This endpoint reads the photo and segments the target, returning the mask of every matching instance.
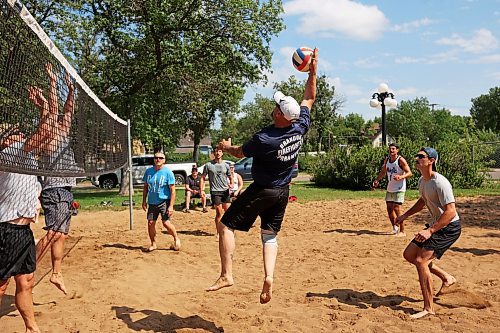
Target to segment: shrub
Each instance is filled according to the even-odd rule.
[[[343,189],[361,190],[370,188],[373,181],[382,167],[383,162],[388,153],[388,149],[384,147],[374,148],[370,145],[359,147],[351,147],[345,148],[335,147],[326,154],[319,157],[317,161],[311,164],[313,179],[315,183],[321,186]],[[484,171],[486,157],[491,153],[484,148],[480,153],[475,152],[474,162],[472,156],[472,151],[473,142],[448,141],[440,143],[434,146],[440,155],[437,166],[438,171],[449,180],[453,187],[462,188],[471,188],[480,187],[486,179]],[[422,147],[426,146],[425,142],[421,142],[402,139],[398,143],[401,155],[405,157],[413,173],[413,177],[407,179],[407,188],[417,188],[420,175],[415,167],[414,156]],[[381,189],[386,187],[386,178],[380,184]]]

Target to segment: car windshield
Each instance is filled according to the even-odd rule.
[[[250,162],[252,159],[252,157],[244,157],[242,158],[235,163],[236,164],[243,164],[247,162]]]

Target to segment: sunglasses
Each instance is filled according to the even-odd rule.
[[[156,157],[155,155],[154,159],[157,160],[162,160],[166,158],[164,157]]]
[[[428,156],[424,154],[416,154],[415,157],[419,159],[423,159],[428,158]]]

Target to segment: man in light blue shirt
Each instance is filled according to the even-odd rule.
[[[175,177],[171,170],[165,166],[165,154],[161,152],[157,152],[154,156],[154,166],[147,169],[143,177],[144,184],[142,208],[147,211],[148,227],[148,231],[151,243],[148,249],[149,253],[157,249],[156,238],[156,220],[161,213],[162,222],[167,231],[174,239],[174,243],[172,247],[175,251],[179,251],[181,243],[176,231],[175,227],[170,220],[174,210],[173,208],[175,201]]]

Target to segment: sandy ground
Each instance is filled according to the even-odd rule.
[[[160,250],[150,253],[143,252],[148,243],[144,211],[134,211],[135,228],[129,231],[128,211],[116,212],[81,213],[73,219],[71,235],[67,243],[63,270],[69,293],[66,297],[49,283],[50,261],[47,257],[38,268],[34,298],[36,317],[42,332],[348,332],[498,332],[500,317],[500,197],[458,198],[458,208],[463,220],[463,235],[441,259],[440,266],[456,276],[458,282],[452,293],[437,298],[437,315],[415,321],[408,318],[423,307],[416,271],[401,255],[411,237],[397,238],[387,234],[390,229],[381,192],[381,200],[346,200],[306,203],[294,202],[289,205],[279,241],[279,255],[272,302],[264,306],[258,303],[263,274],[259,228],[255,227],[248,233],[238,233],[234,265],[235,286],[215,292],[205,292],[204,288],[212,284],[219,275],[218,244],[214,235],[214,209],[205,215],[198,210],[189,214],[175,212],[173,220],[182,238],[181,252],[170,251],[171,237],[162,231],[159,235]],[[14,283],[11,283],[2,303],[0,315],[0,333],[24,332],[23,322],[14,305]],[[424,212],[407,222],[408,235],[416,232],[429,216]],[[34,225],[35,236],[43,235],[42,223]],[[404,208],[409,208],[412,202],[406,202]],[[435,278],[435,290],[440,285]]]

